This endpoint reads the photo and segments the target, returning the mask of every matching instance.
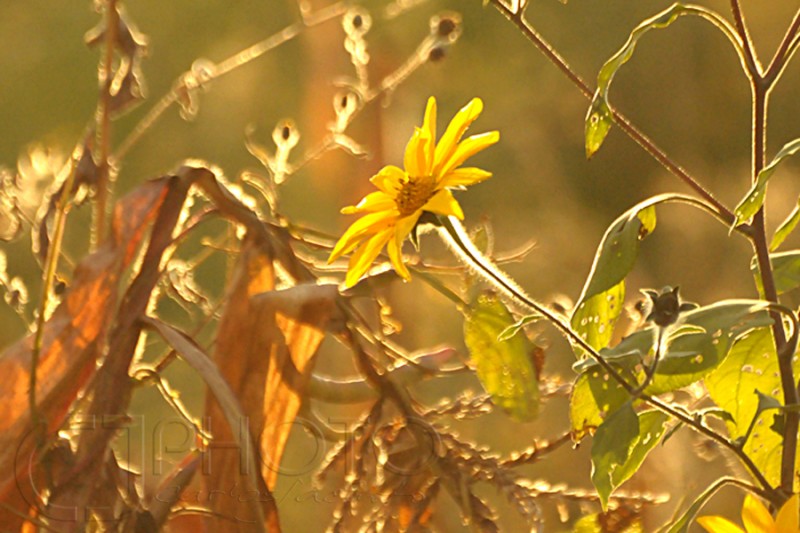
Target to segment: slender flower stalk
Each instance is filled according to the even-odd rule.
[[[460,166],[470,157],[499,141],[499,132],[495,131],[474,135],[462,140],[463,134],[482,112],[483,104],[479,98],[474,98],[455,115],[437,144],[436,139],[436,100],[432,96],[428,101],[422,126],[416,128],[405,150],[404,169],[389,164],[369,180],[379,189],[364,197],[357,205],[346,207],[341,212],[345,214],[364,214],[349,227],[336,244],[329,258],[329,263],[352,251],[345,283],[348,287],[353,286],[368,270],[385,246],[391,263],[399,275],[406,280],[410,279],[410,274],[402,258],[402,244],[415,228],[424,212],[463,219],[463,211],[450,190],[465,187],[482,181],[491,176],[490,172],[477,168]]]

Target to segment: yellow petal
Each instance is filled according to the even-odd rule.
[[[749,494],[745,498],[742,510],[742,518],[744,526],[748,533],[766,533],[774,530],[774,521],[768,509],[757,498]]]
[[[378,233],[361,245],[351,256],[345,281],[346,287],[352,287],[369,269],[383,247],[394,234],[393,228]]]
[[[427,145],[426,164],[429,169],[433,166],[435,155],[436,126],[437,112],[437,107],[435,98],[431,96],[428,100],[424,117],[422,129],[427,132],[427,135],[430,140]]]
[[[466,159],[492,145],[499,141],[499,132],[494,131],[472,136],[459,143],[452,155],[442,162],[437,175],[446,175],[462,164]]]
[[[336,244],[327,262],[330,263],[342,255],[347,253],[357,246],[368,234],[375,233],[392,225],[397,215],[390,211],[379,211],[381,212],[372,213],[365,215],[351,225],[345,232]]]
[[[447,216],[454,216],[463,221],[464,215],[460,206],[449,190],[443,189],[438,192],[423,206],[422,210],[431,212]]]
[[[387,245],[387,249],[390,260],[396,272],[405,280],[410,280],[411,276],[403,260],[401,251],[402,243],[405,239],[405,235],[401,236],[398,235],[396,229],[394,237],[390,238]]]
[[[705,516],[697,519],[697,523],[703,527],[708,533],[744,533],[743,530],[725,518],[718,516]]]
[[[408,180],[404,171],[398,167],[391,165],[384,167],[375,175],[370,179],[371,183],[380,190],[396,198],[397,193],[401,190],[403,183]]]
[[[416,128],[412,136],[407,145],[404,158],[404,166],[407,173],[412,176],[425,176],[431,174],[430,164],[427,160],[427,154],[430,150],[429,145],[433,142],[426,131],[421,128]]]
[[[800,532],[800,515],[798,507],[800,504],[800,495],[796,494],[787,500],[778,513],[775,523],[775,531],[779,533],[796,533]]]
[[[344,214],[351,214],[365,212],[371,212],[389,210],[396,208],[396,203],[393,197],[386,193],[381,191],[377,191],[369,194],[365,197],[355,206],[345,207],[340,211]]]
[[[435,149],[435,156],[433,172],[439,174],[444,162],[449,159],[455,150],[458,143],[470,125],[475,121],[482,111],[483,107],[483,102],[478,98],[473,98],[470,102],[459,111],[451,121]]]
[[[449,187],[468,186],[482,181],[492,176],[492,173],[478,168],[469,167],[455,169],[442,177],[440,185],[442,187]]]
[[[395,235],[399,246],[405,240],[413,229],[422,213],[421,210],[411,215],[400,219],[395,226]]]

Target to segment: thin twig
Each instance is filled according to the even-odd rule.
[[[671,173],[677,177],[718,210],[725,218],[728,224],[732,225],[736,219],[735,215],[717,199],[683,168],[672,160],[669,156],[650,139],[630,122],[624,115],[611,108],[611,113],[616,124],[631,138]],[[516,25],[526,38],[540,50],[581,92],[586,98],[591,100],[595,92],[569,65],[538,32],[534,29],[523,15],[514,11],[500,0],[490,0],[493,5],[509,20]]]
[[[318,25],[339,16],[345,12],[347,5],[343,2],[338,2],[306,17],[301,21],[293,23],[282,30],[218,63],[209,74],[208,79],[203,82],[208,83],[235,70],[296,37],[305,29]],[[161,98],[120,144],[113,156],[113,161],[121,161],[129,151],[140,139],[180,97],[182,86],[179,78],[172,90]]]
[[[31,359],[28,396],[32,426],[36,429],[37,446],[44,446],[44,428],[40,428],[41,420],[37,405],[36,394],[38,364],[43,346],[45,324],[47,317],[47,310],[60,255],[60,251],[70,205],[69,198],[75,176],[75,170],[79,156],[77,155],[78,149],[76,148],[67,164],[62,167],[61,173],[68,173],[60,196],[58,200],[54,223],[54,235],[48,251],[39,305]]]
[[[755,75],[758,79],[762,77],[762,71],[760,63],[754,50],[753,44],[746,26],[741,8],[738,0],[731,0],[731,11],[733,15],[736,30],[742,42],[744,57],[744,64],[747,76]]]
[[[792,21],[764,75],[764,79],[770,84],[777,80],[791,57],[792,54],[800,41],[800,10],[799,8]]]
[[[100,79],[100,92],[97,111],[97,135],[99,156],[96,194],[93,213],[92,236],[91,243],[95,246],[103,241],[105,236],[108,201],[111,191],[110,167],[109,158],[111,151],[111,96],[110,81],[113,76],[112,71],[119,24],[119,15],[116,4],[118,0],[107,0],[105,8],[105,48],[99,69]]]

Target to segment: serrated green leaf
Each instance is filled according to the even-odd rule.
[[[775,346],[770,328],[764,327],[747,334],[736,342],[725,360],[715,371],[704,379],[710,396],[717,406],[731,414],[733,421],[726,423],[730,437],[734,440],[745,437],[755,418],[759,413],[759,397],[756,391],[764,392],[774,397],[779,397],[781,390]],[[782,439],[768,428],[774,415],[767,414],[759,417],[743,449],[761,470],[770,482],[777,483],[780,478],[780,460]],[[766,404],[762,401],[762,411]]]
[[[792,211],[776,230],[770,245],[770,251],[775,251],[795,229],[800,219],[800,197]]]
[[[639,436],[640,430],[639,420],[630,402],[627,402],[609,416],[598,428],[593,439],[591,452],[592,462],[592,481],[600,498],[603,510],[606,510],[609,497],[614,488],[612,479],[615,469],[626,462],[635,443]]]
[[[736,226],[748,220],[760,209],[763,204],[766,192],[767,184],[777,168],[777,167],[785,158],[795,154],[800,148],[800,137],[784,145],[772,161],[765,167],[759,173],[755,182],[745,196],[736,207],[734,211],[736,218],[733,226]]]
[[[608,93],[610,85],[619,68],[627,62],[632,56],[639,39],[646,33],[653,29],[662,29],[667,27],[679,17],[686,14],[691,14],[713,19],[709,12],[701,7],[677,3],[660,13],[642,22],[632,31],[626,43],[603,65],[598,74],[597,87],[585,120],[585,145],[587,158],[592,156],[601,146],[611,126],[613,119],[608,100]]]
[[[774,281],[778,294],[782,294],[800,287],[800,250],[789,251],[769,254],[772,265]],[[754,257],[751,261],[750,269],[754,276],[759,292],[763,294],[763,288],[760,277],[756,258]]]
[[[587,434],[594,432],[608,415],[629,400],[629,395],[624,388],[601,369],[596,370],[582,374],[577,379],[570,397],[570,419],[573,436],[576,440],[580,440]]]
[[[616,321],[621,312],[625,293],[624,280],[635,264],[641,240],[652,232],[656,225],[655,205],[671,199],[671,195],[659,195],[648,199],[636,205],[615,220],[607,230],[599,246],[588,278],[571,319],[571,327],[593,347],[598,350],[607,346],[611,339]]]
[[[529,421],[537,416],[539,404],[539,388],[535,370],[529,354],[532,348],[531,343],[521,331],[503,341],[498,337],[514,323],[514,318],[495,293],[485,293],[478,296],[471,304],[465,316],[464,329],[464,340],[476,367],[477,375],[484,388],[492,397],[492,401],[515,419],[521,421]]]

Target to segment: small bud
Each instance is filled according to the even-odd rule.
[[[430,50],[428,57],[428,60],[432,62],[437,62],[442,60],[445,56],[445,51],[443,47],[437,46]]]
[[[654,290],[648,289],[642,291],[645,295],[649,297],[652,308],[646,319],[653,322],[660,327],[666,327],[674,324],[677,320],[680,313],[697,307],[697,305],[692,303],[682,303],[679,294],[679,287],[675,287],[665,286],[660,293]]]

